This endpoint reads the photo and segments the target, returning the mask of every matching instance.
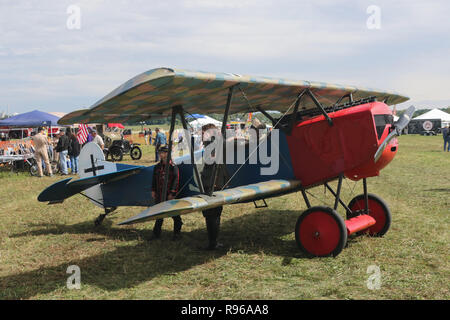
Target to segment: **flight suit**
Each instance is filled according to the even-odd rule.
[[[34,145],[35,151],[34,155],[37,163],[38,169],[38,176],[41,177],[43,176],[42,164],[42,160],[44,161],[48,174],[51,175],[53,174],[52,171],[48,156],[48,144],[49,144],[47,139],[43,134],[39,133],[32,137]]]
[[[160,203],[163,199],[163,193],[165,174],[166,176],[165,162],[161,161],[154,167],[152,185],[152,189],[155,193],[155,204]],[[175,164],[170,161],[169,166],[169,172],[167,192],[167,200],[169,195],[176,196],[179,188],[179,169]],[[172,218],[174,221],[174,236],[179,235],[181,231],[182,224],[182,220],[180,216],[173,216]],[[163,219],[158,219],[155,223],[153,231],[154,238],[159,238],[161,234],[161,230],[163,222]]]

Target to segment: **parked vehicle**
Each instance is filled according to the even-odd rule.
[[[123,137],[123,133],[117,128],[106,128],[103,135],[103,138],[105,145],[104,151],[105,155],[105,159],[115,161],[122,161],[125,154],[129,154],[133,160],[139,160],[142,156],[142,151],[138,143],[133,143],[129,141]]]

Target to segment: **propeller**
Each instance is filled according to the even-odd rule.
[[[400,136],[403,129],[407,126],[413,115],[415,111],[415,107],[414,106],[410,106],[397,122],[394,123],[393,129],[391,133],[390,133],[379,147],[375,154],[374,158],[375,162],[377,162],[381,156],[383,152],[391,140],[396,136]]]

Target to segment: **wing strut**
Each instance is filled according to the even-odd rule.
[[[336,106],[340,104],[339,103],[345,98],[348,98],[350,104],[351,103],[353,102],[353,95],[350,91],[350,93],[348,93],[344,95],[340,98],[338,100],[334,105]]]
[[[288,126],[281,124],[279,128],[286,132],[289,136],[297,119],[297,115],[299,112],[299,108],[301,101],[305,95],[309,96],[310,98],[316,106],[318,110],[322,113],[328,122],[331,127],[333,124],[333,120],[329,116],[325,109],[314,94],[310,89],[311,88],[307,88],[299,93],[294,103],[294,109],[289,119],[289,123]],[[256,109],[265,115],[271,121],[274,126],[279,124],[281,119],[286,115],[284,115],[277,121],[259,106],[257,106]],[[344,97],[348,97],[350,101],[353,101],[353,97],[351,93],[340,98],[338,101],[339,103]]]
[[[324,116],[327,120],[330,126],[334,125],[332,120],[329,116],[327,112],[314,94],[310,89],[311,88],[306,88],[308,89],[303,90],[296,98],[294,110],[291,116],[289,125],[287,129],[288,134],[290,134],[297,119],[297,115],[299,107],[300,104],[302,99],[305,95],[309,96],[319,110]]]
[[[170,125],[169,138],[168,155],[166,161],[166,167],[167,169],[172,158],[173,132],[174,132],[176,116],[179,113],[184,130],[188,130],[187,126],[187,122],[185,118],[184,111],[182,105],[176,105],[172,107],[171,121]],[[190,149],[190,154],[195,176],[197,180],[200,193],[205,193],[202,181],[199,173],[198,168],[195,162],[194,147],[194,143],[192,134],[189,139],[187,138]],[[163,197],[162,202],[167,201],[168,177],[168,169],[164,178],[163,193]]]
[[[227,121],[232,99],[234,87],[239,84],[231,86],[229,89],[226,106],[223,119],[221,131],[221,137],[222,141],[224,140]],[[212,173],[210,186],[211,186],[210,190],[208,190],[208,195],[211,196],[214,191],[214,188],[217,177],[217,167],[218,165],[216,160],[214,163],[213,171]],[[219,152],[221,153],[216,156],[216,159],[221,159],[221,158],[223,154],[223,145],[222,143],[222,148],[218,148],[218,154]]]
[[[191,134],[190,137],[186,137],[187,140],[189,145],[190,152],[191,162],[193,165],[194,173],[197,180],[200,193],[204,194],[205,193],[203,183],[198,170],[197,164],[195,163],[194,146],[194,138]],[[181,120],[183,127],[185,130],[185,132],[188,132],[187,122],[185,116],[182,106],[180,106],[178,112],[180,115]]]
[[[166,168],[164,180],[162,197],[162,202],[166,201],[167,199],[168,180],[169,174],[169,164],[171,160],[172,152],[172,148],[173,142],[172,140],[176,117],[177,112],[180,107],[181,106],[175,106],[171,108],[173,109],[172,110],[170,128],[169,135],[169,139],[168,154],[166,160],[165,168]]]
[[[327,120],[330,126],[334,125],[332,120],[328,115],[328,114],[325,110],[322,105],[318,100],[315,95],[311,92],[309,88],[308,88],[306,93],[312,100],[317,107],[325,117]]]
[[[309,92],[309,88],[308,88],[304,90],[298,95],[298,96],[295,102],[295,106],[292,115],[293,115],[290,121],[288,129],[288,133],[290,134],[295,124],[297,116],[298,109],[302,98],[304,95],[304,94]]]

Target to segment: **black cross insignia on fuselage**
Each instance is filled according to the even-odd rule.
[[[90,155],[92,167],[84,170],[85,173],[92,172],[93,172],[93,176],[96,176],[97,174],[97,170],[101,170],[104,169],[104,166],[98,166],[96,167],[94,162],[94,158],[92,154]]]

